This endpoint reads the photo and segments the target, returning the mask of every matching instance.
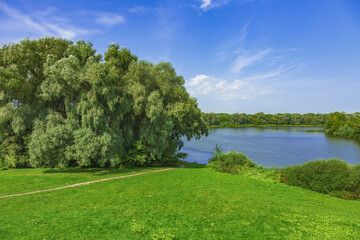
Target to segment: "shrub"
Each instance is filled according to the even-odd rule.
[[[280,182],[281,174],[278,168],[274,167],[270,168],[264,167],[261,165],[259,165],[251,160],[244,154],[239,152],[233,151],[224,154],[222,148],[216,145],[213,157],[212,157],[207,165],[207,167],[211,168],[219,172],[229,173],[236,174],[240,173],[243,175],[248,176],[252,178],[264,181],[278,183],[276,182]]]
[[[237,173],[241,170],[240,169],[245,167],[252,168],[257,167],[257,164],[253,162],[244,154],[239,152],[233,151],[224,154],[222,149],[216,145],[214,155],[210,160],[207,166],[216,170],[216,171],[228,173]]]
[[[3,157],[5,158],[0,158],[0,167],[9,168],[25,168],[29,167],[29,163],[28,156],[26,155],[20,156],[8,155],[7,155]]]
[[[351,165],[340,159],[330,159],[328,160],[319,160],[311,161],[298,165],[289,166],[282,169],[282,173],[283,175],[281,181],[289,185],[297,186],[314,191],[342,198],[349,199],[357,198],[360,194],[360,166]]]
[[[360,166],[359,164],[357,165],[350,165],[350,170],[349,183],[348,188],[349,192],[355,193],[358,196],[360,196]]]

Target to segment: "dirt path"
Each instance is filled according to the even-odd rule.
[[[71,188],[80,186],[87,185],[99,182],[107,181],[109,180],[118,179],[136,176],[145,174],[150,173],[160,172],[172,170],[177,169],[175,168],[165,168],[167,169],[162,169],[158,170],[143,172],[127,175],[120,176],[102,179],[101,179],[90,181],[74,184],[60,187],[35,191],[24,193],[14,194],[10,195],[0,196],[0,200],[1,199],[20,196],[33,194],[58,190],[67,188]]]

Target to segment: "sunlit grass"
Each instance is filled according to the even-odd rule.
[[[164,172],[152,173],[129,178],[113,180],[75,188],[0,200],[0,239],[357,239],[360,234],[360,201],[347,201],[295,187],[262,181],[245,176],[219,173],[207,168],[192,168],[190,164],[187,168]],[[14,170],[13,175],[27,175],[41,177],[43,170]],[[71,173],[79,174],[79,178],[94,178],[100,176],[93,173]],[[3,184],[4,173],[0,177]],[[11,185],[6,190],[11,193]],[[20,191],[17,186],[13,191]],[[58,173],[66,175],[70,173]]]
[[[0,171],[0,196],[26,192],[45,189],[88,181],[135,173],[143,171],[150,171],[162,168],[147,168],[125,169],[121,169],[111,168],[107,169],[93,168],[77,168],[55,169],[51,168],[47,169],[43,168],[37,169],[9,169]]]

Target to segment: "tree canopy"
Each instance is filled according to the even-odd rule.
[[[326,128],[326,133],[331,135],[350,138],[359,139],[360,139],[360,113],[358,112],[350,114],[348,114],[344,112],[335,112],[331,114],[331,115],[325,126]]]
[[[0,165],[14,167],[44,167],[93,166],[102,167],[124,165],[136,166],[165,165],[173,164],[184,139],[198,138],[208,134],[207,126],[203,119],[195,98],[190,97],[184,86],[183,76],[178,76],[170,63],[164,62],[155,64],[139,59],[126,48],[121,48],[116,44],[110,44],[103,57],[95,50],[90,42],[79,41],[75,43],[60,38],[48,37],[35,40],[25,39],[18,43],[11,43],[0,47]]]

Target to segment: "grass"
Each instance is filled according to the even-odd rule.
[[[10,194],[14,194],[57,187],[104,178],[107,178],[146,171],[156,170],[162,168],[147,168],[125,169],[117,169],[111,168],[107,169],[91,168],[68,168],[64,169],[41,168],[37,169],[9,169],[0,171],[0,196]]]
[[[262,181],[245,176],[219,173],[207,168],[190,164],[186,168],[97,183],[91,185],[0,200],[0,239],[357,239],[360,235],[360,201],[350,201],[339,199],[296,187]],[[21,183],[27,179],[19,177],[24,174],[32,176],[46,174],[43,170],[33,169],[31,170],[11,170],[13,175],[18,175]],[[59,173],[61,175],[80,175],[79,179],[98,177],[93,172]],[[0,181],[3,181],[5,171],[0,173]],[[7,186],[7,192],[11,191],[12,186]],[[20,191],[17,186],[12,191]]]

